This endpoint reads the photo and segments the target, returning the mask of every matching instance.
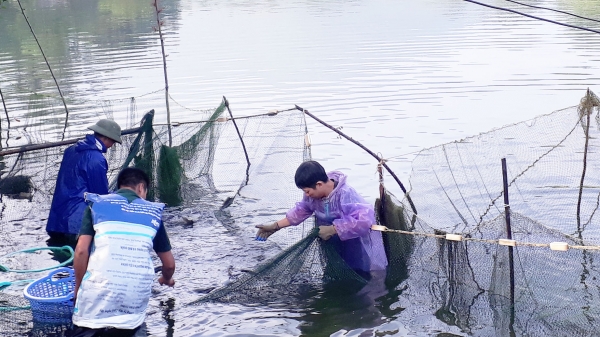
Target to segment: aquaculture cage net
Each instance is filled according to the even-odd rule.
[[[251,270],[245,270],[242,274],[233,276],[227,284],[214,290],[191,303],[196,305],[208,302],[235,303],[250,305],[275,305],[302,306],[311,294],[317,294],[327,287],[334,287],[338,290],[350,293],[361,289],[368,281],[365,277],[352,270],[341,257],[332,241],[322,241],[318,235],[318,229],[314,227],[314,221],[310,218],[301,225],[288,227],[273,234],[267,241],[277,243],[283,250],[274,256],[262,262]],[[289,175],[284,172],[294,172],[298,166],[297,160],[290,160],[290,151],[279,146],[269,148],[268,154],[255,168],[257,174],[250,174],[250,181],[239,193],[244,196],[243,200],[256,200],[260,198],[262,214],[252,214],[252,223],[270,223],[281,218],[294,202],[300,200],[302,193],[294,184],[293,175]],[[256,137],[244,137],[249,141],[259,141],[265,134],[261,125],[261,132],[255,133]],[[291,133],[286,133],[286,139],[274,139],[281,143],[287,143],[298,137]],[[288,180],[284,182],[274,182],[273,177],[288,176]],[[310,160],[310,151],[304,153],[303,160]],[[265,189],[268,189],[269,198],[264,198]],[[278,129],[269,127],[264,130]],[[308,137],[304,142],[309,143]]]
[[[264,262],[251,271],[247,272],[223,287],[214,290],[190,304],[201,304],[206,302],[239,303],[249,305],[284,305],[299,307],[308,298],[308,294],[315,294],[323,290],[325,286],[336,287],[340,290],[350,293],[358,291],[366,284],[367,280],[350,268],[341,257],[334,246],[330,241],[321,241],[318,236],[318,228],[313,228],[305,237],[275,256]]]
[[[399,200],[384,190],[376,208],[390,263],[387,282],[398,291],[398,304],[404,308],[397,315],[398,319],[423,330],[439,329],[477,336],[587,336],[596,334],[599,328],[600,296],[598,217],[600,178],[595,173],[600,163],[597,98],[590,91],[580,106],[558,111],[529,121],[508,126],[465,139],[421,151],[413,163],[409,194],[417,210],[415,215],[406,198]],[[509,204],[505,208],[501,159],[506,157]]]
[[[293,185],[293,175],[296,168],[303,160],[310,158],[309,145],[306,141],[306,128],[304,116],[301,111],[293,109],[256,115],[234,116],[228,110],[228,102],[224,99],[218,108],[201,112],[194,111],[195,121],[174,122],[171,126],[153,122],[156,116],[152,111],[146,114],[140,122],[122,136],[123,142],[112,147],[106,154],[109,167],[108,175],[111,189],[115,189],[116,176],[123,167],[138,167],[146,171],[151,178],[148,198],[166,203],[171,214],[190,208],[204,200],[211,201],[202,205],[215,205],[214,211],[224,209],[233,202],[240,193],[259,198],[264,194],[265,183],[278,187],[270,193],[273,197],[265,207],[280,215],[282,211],[292,206],[302,193]],[[44,229],[59,167],[64,151],[72,142],[65,144],[41,144],[41,148],[26,146],[16,149],[5,149],[0,157],[0,238],[0,255],[25,247],[18,247],[18,236],[31,235],[33,227],[38,235],[33,239],[46,240]],[[298,231],[291,231],[277,237],[275,241],[283,246],[290,245],[303,237],[308,232],[299,226]]]
[[[163,202],[172,207],[189,205],[200,198],[217,196],[224,202],[238,193],[241,187],[248,183],[251,176],[276,172],[271,178],[289,195],[291,184],[282,182],[293,176],[293,171],[308,155],[309,150],[305,142],[306,127],[304,117],[300,111],[294,110],[235,118],[236,127],[227,112],[226,103],[224,99],[218,108],[195,114],[197,121],[174,123],[170,126],[154,122],[154,111],[147,113],[136,128],[128,129],[122,137],[123,142],[110,148],[106,155],[109,166],[108,176],[111,190],[116,189],[116,176],[122,168],[130,166],[138,167],[146,171],[151,179],[148,199]],[[40,144],[42,148],[27,145],[17,149],[4,150],[0,156],[0,224],[5,225],[20,219],[45,219],[55,186],[56,178],[64,150],[75,140],[66,143]],[[271,172],[264,172],[265,164],[272,161],[285,159],[284,165],[268,168]],[[0,232],[5,235],[11,231],[6,229]],[[287,196],[284,201],[295,196]]]
[[[32,316],[28,301],[22,295],[14,293],[7,293],[3,291],[0,291],[0,328],[0,336],[16,336],[31,328],[32,324],[31,325]]]

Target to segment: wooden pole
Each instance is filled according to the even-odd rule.
[[[57,80],[54,74],[47,58],[35,33],[30,23],[29,22],[24,9],[21,4],[21,0],[16,0],[21,10],[23,16],[26,22],[29,27],[43,57],[53,79],[57,88],[65,109],[66,115],[62,138],[60,139],[64,139],[64,135],[65,135],[69,117],[69,113],[66,102],[59,85]]]
[[[295,107],[316,121],[330,129],[346,139],[357,145],[379,161],[386,169],[398,184],[404,193],[410,205],[413,212],[417,214],[416,208],[412,200],[408,194],[403,184],[395,174],[389,167],[382,158],[378,156],[373,152],[357,141],[346,135],[339,130],[330,125],[318,118],[308,111],[296,105]]]
[[[514,254],[512,246],[508,246],[509,263],[510,283],[510,320],[509,324],[510,336],[516,336],[514,329],[515,316],[514,299],[515,286],[514,279]],[[508,184],[507,171],[506,158],[501,158],[502,165],[503,185],[504,195],[505,217],[507,236],[508,239],[512,239],[512,232],[510,214],[510,210],[508,190]]]
[[[583,119],[585,114],[586,121],[585,130],[585,141],[583,157],[583,165],[581,177],[580,182],[578,198],[576,215],[577,223],[577,230],[581,239],[582,226],[581,228],[581,210],[582,196],[587,166],[587,158],[589,143],[589,132],[591,120],[590,117],[592,113],[595,106],[598,107],[598,100],[588,88],[586,95],[582,101],[578,109],[580,115],[580,119]]]
[[[8,113],[4,98],[1,88],[0,89],[0,98],[2,101],[3,106],[5,114],[6,114],[6,118],[8,125],[7,127],[10,128],[10,121],[8,117]],[[1,121],[0,123],[0,148],[2,147],[1,142],[1,129],[2,131],[1,125]]]
[[[172,145],[172,138],[170,117],[169,94],[169,89],[167,71],[166,57],[164,45],[164,39],[162,33],[161,27],[163,23],[160,19],[160,13],[163,10],[158,8],[158,0],[154,0],[152,4],[155,9],[157,25],[157,29],[159,34],[161,44],[161,48],[163,63],[163,67],[165,86],[165,96],[167,115],[168,133],[169,143],[169,147],[173,146]]]
[[[239,129],[230,109],[228,100],[227,100],[225,96],[223,96],[224,104],[227,109],[232,121],[237,133],[242,145],[245,156],[247,162],[246,177],[246,185],[248,184],[249,178],[249,170],[251,165],[247,151],[246,147]]]
[[[18,153],[22,153],[37,150],[59,146],[69,145],[78,142],[81,138],[72,139],[56,142],[52,142],[40,144],[35,144],[25,145],[20,147],[8,149],[0,152],[0,157],[7,155]],[[134,128],[121,131],[121,135],[133,134],[139,132],[140,128]]]

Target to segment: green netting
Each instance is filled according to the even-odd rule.
[[[171,206],[177,206],[182,203],[181,188],[181,180],[183,173],[183,169],[180,163],[178,154],[176,149],[165,145],[160,147],[158,168],[157,169],[158,193],[160,197],[161,201]]]
[[[306,298],[306,294],[322,289],[323,285],[330,285],[335,284],[336,289],[351,292],[357,292],[367,281],[349,267],[337,252],[334,246],[327,241],[320,240],[318,236],[318,228],[314,228],[307,236],[269,260],[225,286],[212,291],[191,304],[197,304],[212,301],[252,304],[285,304],[296,305],[301,298]]]
[[[109,165],[109,180],[112,191],[116,188],[116,175],[123,167],[134,166],[140,168],[147,172],[151,178],[151,184],[148,195],[149,199],[160,200],[170,206],[179,206],[193,201],[209,192],[218,192],[212,181],[212,170],[216,148],[221,145],[230,150],[228,155],[240,156],[241,143],[239,137],[231,132],[228,120],[216,121],[224,110],[224,101],[217,109],[204,111],[195,115],[200,121],[181,123],[171,126],[172,138],[167,137],[168,126],[154,124],[154,109],[146,114],[139,123],[139,127],[128,129],[122,137],[124,143],[115,145],[106,154]],[[33,209],[37,208],[46,208],[52,197],[58,166],[65,148],[71,144],[48,144],[45,148],[36,148],[39,144],[30,144],[31,152],[26,146],[21,151],[11,152],[0,156],[0,165],[5,168],[0,172],[0,202],[2,202],[6,222],[10,222],[12,218],[28,218],[32,215],[44,214]],[[234,185],[239,186],[241,179],[228,172],[222,172]],[[34,203],[19,202],[14,200],[33,198]],[[218,143],[224,132],[225,136],[223,144]],[[240,162],[240,166],[247,167]]]
[[[170,206],[179,206],[183,203],[185,196],[182,187],[192,183],[185,173],[191,170],[195,172],[194,177],[208,176],[213,165],[214,157],[214,150],[219,136],[217,119],[223,112],[225,108],[225,101],[215,110],[193,135],[180,144],[172,147],[163,144],[160,148],[157,172],[158,193],[160,200]],[[203,160],[197,161],[199,152],[205,152]],[[215,188],[208,179],[208,187]]]
[[[391,234],[384,232],[382,236],[385,251],[388,261],[388,270],[386,280],[386,284],[393,287],[398,284],[407,277],[408,273],[407,266],[407,261],[413,248],[413,238],[410,236],[406,236]],[[375,203],[376,219],[377,223],[391,229],[407,231],[412,228],[407,221],[402,206],[394,203],[392,195],[384,192],[381,197],[377,199]],[[412,218],[413,224],[416,218]]]
[[[270,193],[275,197],[264,205],[275,213],[290,208],[301,193],[293,184],[293,171],[307,156],[308,150],[305,142],[306,127],[303,113],[296,111],[236,117],[239,135],[231,118],[224,117],[225,99],[218,108],[201,111],[195,109],[192,120],[182,120],[169,126],[164,124],[156,123],[156,115],[153,110],[143,116],[140,122],[127,128],[128,132],[122,136],[123,143],[112,147],[105,155],[109,164],[108,176],[111,188],[115,188],[117,174],[123,167],[134,166],[143,169],[151,178],[148,199],[164,202],[168,205],[165,221],[167,227],[176,226],[185,215],[195,211],[195,207],[201,203],[201,212],[217,213],[224,218],[223,225],[232,231],[238,230],[228,210],[221,207],[224,201],[233,206],[262,196],[266,181],[279,189]],[[47,239],[44,230],[57,172],[64,150],[70,143],[29,144],[22,148],[11,150],[0,155],[0,183],[0,210],[0,253],[22,249],[25,241],[29,245],[33,239],[40,243]],[[30,313],[15,318],[12,312],[0,312],[0,331],[7,331],[9,336],[24,335],[61,335],[64,327],[38,327],[32,325]],[[306,231],[304,225],[273,237],[273,242],[284,247],[302,238]],[[43,130],[35,129],[26,138],[39,141],[46,138]],[[268,214],[257,214],[255,218],[258,224]],[[33,267],[41,260],[37,259],[26,264]],[[252,164],[249,168],[245,159],[246,154]],[[240,137],[244,139],[247,155],[243,148]],[[130,111],[128,119],[132,119],[136,111]],[[265,175],[265,168],[269,168],[270,175]],[[238,201],[241,194],[244,200]]]

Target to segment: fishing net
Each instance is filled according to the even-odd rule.
[[[570,234],[579,235],[583,238],[596,239],[598,231],[594,229],[584,230],[597,216],[600,177],[594,173],[600,165],[597,107],[585,108],[588,113],[581,117],[580,107],[573,107],[479,135],[422,151],[413,162],[410,195],[416,206],[420,218],[449,232],[468,230],[494,218],[500,213],[504,212],[503,187],[501,159],[506,158],[511,210],[529,217],[547,226]],[[590,92],[583,105],[598,99]]]
[[[530,335],[590,336],[600,328],[596,322],[599,312],[600,289],[597,260],[600,242],[597,211],[600,206],[600,178],[595,173],[600,166],[600,135],[597,97],[590,91],[580,105],[454,142],[421,151],[413,162],[409,193],[416,213],[406,199],[398,200],[383,187],[375,206],[378,224],[387,228],[383,233],[385,250],[389,261],[386,283],[396,298],[394,317],[407,323],[413,329],[429,332],[433,330],[481,336]],[[167,203],[169,213],[198,205],[217,205],[215,213],[229,231],[241,231],[236,222],[266,223],[284,213],[301,195],[293,183],[293,173],[300,162],[310,158],[310,149],[305,140],[306,128],[303,113],[293,110],[231,119],[224,115],[229,106],[225,99],[218,109],[196,112],[197,121],[186,121],[169,126],[154,122],[155,114],[149,113],[124,138],[123,144],[107,152],[111,183],[122,166],[135,166],[144,169],[152,178],[149,197]],[[268,240],[284,248],[281,252],[252,270],[233,278],[230,283],[209,293],[194,303],[213,301],[253,304],[290,304],[308,294],[319,295],[329,284],[354,293],[368,281],[347,267],[331,246],[319,239],[311,221],[303,225],[277,232]],[[17,235],[32,235],[31,221],[43,231],[58,167],[67,144],[27,151],[4,152],[0,159],[0,220],[1,250],[6,253],[14,250],[11,238]],[[13,311],[0,312],[5,331],[32,331],[26,310],[21,310],[25,316],[9,318]],[[509,211],[511,242],[500,240],[508,237],[501,161],[504,157],[507,164],[507,188],[510,194]],[[270,198],[261,205],[262,213],[235,214],[237,207],[254,203],[264,195],[268,185]],[[551,242],[562,242],[569,248],[565,251],[550,250]]]
[[[598,117],[598,100],[590,91],[578,107],[561,110],[529,121],[508,126],[472,137],[421,151],[414,162],[409,193],[419,214],[414,213],[406,200],[398,200],[385,190],[377,206],[379,224],[389,228],[383,233],[391,268],[387,280],[395,287],[396,305],[402,308],[395,316],[416,330],[429,331],[433,329],[476,336],[587,336],[596,334],[600,326],[596,318],[600,312],[599,243],[598,237],[599,177],[594,173],[600,164]],[[506,158],[509,207],[505,208],[501,158]],[[515,241],[504,241],[510,236]]]
[[[108,176],[111,190],[116,189],[116,176],[123,167],[133,166],[143,169],[151,178],[147,199],[165,202],[169,207],[187,206],[201,198],[220,198],[221,202],[230,201],[239,191],[241,186],[247,185],[251,175],[259,179],[268,157],[287,159],[283,167],[268,169],[278,174],[271,176],[275,183],[281,183],[288,195],[281,200],[290,200],[289,184],[282,181],[293,174],[292,165],[300,164],[308,151],[304,141],[306,127],[301,112],[295,111],[242,117],[233,119],[224,114],[227,103],[225,99],[217,109],[196,112],[197,121],[175,123],[170,126],[154,122],[154,110],[147,113],[136,127],[124,131],[121,145],[115,145],[105,154],[109,165]],[[17,232],[22,220],[44,222],[54,189],[59,166],[65,149],[77,140],[45,144],[32,144],[0,152],[0,226],[6,227],[0,231],[1,235]]]
[[[331,241],[324,241],[318,238],[318,228],[315,228],[313,219],[309,219],[302,224],[288,227],[270,236],[268,241],[275,243],[285,249],[250,270],[246,270],[240,275],[232,277],[229,283],[210,292],[191,304],[200,304],[214,301],[224,303],[238,303],[250,305],[276,305],[299,306],[304,305],[303,300],[328,289],[349,293],[355,293],[367,283],[368,279],[350,268],[342,258]],[[243,183],[243,188],[238,191],[242,197],[237,202],[261,200],[262,214],[252,213],[252,224],[263,223],[272,223],[274,218],[279,218],[302,197],[302,192],[294,185],[293,174],[301,161],[310,159],[310,149],[307,138],[303,138],[305,149],[301,158],[296,155],[293,147],[281,149],[282,144],[293,144],[301,133],[287,133],[274,137],[268,130],[280,130],[275,127],[266,127],[262,124],[260,134],[244,138],[248,145],[265,137],[278,141],[277,146],[270,147],[259,157],[264,158],[249,173],[249,183]],[[273,178],[287,176],[287,181],[274,183]],[[269,198],[264,198],[266,185],[268,188]]]
[[[583,242],[584,230],[598,208],[599,192],[592,187],[600,185],[597,177],[591,177],[581,184],[585,166],[591,167],[600,164],[600,156],[595,163],[592,156],[598,151],[592,141],[598,138],[600,130],[590,127],[590,115],[596,108],[587,101],[597,99],[590,93],[580,107],[562,110],[536,119],[495,130],[478,136],[422,151],[414,161],[410,195],[419,213],[415,214],[406,199],[400,202],[381,185],[381,194],[375,205],[378,223],[391,230],[384,233],[384,246],[389,262],[386,284],[391,288],[402,289],[400,297],[408,303],[426,303],[403,310],[401,316],[419,320],[425,307],[438,307],[428,317],[438,319],[423,326],[437,326],[441,323],[459,327],[461,331],[474,332],[475,327],[489,327],[517,329],[520,319],[522,332],[545,331],[540,324],[523,323],[524,317],[536,317],[551,327],[560,322],[560,316],[552,313],[568,308],[559,300],[567,288],[532,290],[550,280],[558,287],[569,283],[556,281],[549,275],[537,276],[535,272],[546,271],[556,262],[564,266],[563,256],[549,258],[548,248],[526,247],[508,247],[497,244],[499,239],[507,238],[504,214],[501,159],[506,157],[511,173],[506,184],[518,194],[512,201],[512,239],[522,242],[542,242],[565,241],[572,245]],[[317,288],[331,280],[338,281],[345,278],[349,284],[365,284],[359,275],[350,275],[344,268],[343,261],[312,233],[302,240],[252,271],[201,298],[197,303],[212,301],[251,303],[266,303],[276,301],[277,296],[287,299],[304,287]],[[562,219],[568,219],[567,213],[578,220],[568,233]],[[447,241],[445,234],[460,234],[470,241]],[[529,306],[520,311],[517,303],[527,303],[535,301],[540,307]],[[590,228],[589,238],[594,238],[598,230]],[[431,304],[421,298],[432,295]],[[521,276],[521,283],[513,281]]]
[[[413,246],[413,238],[408,235],[391,235],[384,232],[382,236],[385,252],[388,259],[388,271],[386,277],[386,284],[392,287],[398,284],[407,277],[407,261],[410,256]],[[403,207],[393,202],[393,196],[386,192],[382,185],[380,196],[375,203],[376,222],[390,229],[404,231],[412,230],[416,216],[411,219],[407,219],[403,211]]]
[[[269,201],[263,208],[269,211],[265,214],[235,214],[236,217],[262,219],[281,212],[292,206],[301,193],[293,184],[293,172],[303,160],[310,157],[309,144],[304,140],[307,131],[303,113],[295,109],[254,115],[233,116],[226,99],[215,109],[193,112],[194,120],[184,119],[169,126],[157,121],[153,110],[128,126],[122,137],[122,144],[113,146],[105,155],[109,164],[108,176],[111,190],[116,188],[116,176],[123,167],[137,167],[143,169],[151,178],[147,199],[167,203],[166,225],[175,224],[197,206],[208,212],[214,212],[231,231],[239,230],[233,222],[228,206],[264,196],[264,185],[276,186]],[[24,144],[18,148],[3,149],[0,158],[0,256],[27,247],[22,244],[44,241],[47,237],[44,230],[60,163],[65,149],[77,139],[38,144],[28,142],[47,138],[36,134],[46,132],[38,127],[20,133],[27,135]],[[7,301],[5,306],[0,303],[0,328],[16,335],[25,330],[30,335],[40,334],[61,335],[61,327],[37,327],[31,325],[30,314],[12,318],[13,312],[1,309],[13,306]],[[272,241],[285,248],[304,237],[309,231],[308,225],[299,227],[278,236]],[[128,119],[138,114],[133,108]],[[23,241],[24,236],[32,239]],[[241,194],[245,198],[235,198]]]
[[[306,294],[322,290],[323,285],[335,286],[350,292],[358,290],[368,282],[348,266],[338,253],[335,247],[327,241],[321,241],[318,236],[318,227],[314,229],[304,238],[272,258],[228,284],[209,293],[191,304],[198,304],[211,301],[217,301],[226,303],[296,305],[300,299],[306,298]]]
[[[0,336],[18,336],[31,328],[32,315],[30,310],[29,301],[25,299],[22,295],[16,294],[10,294],[0,290],[0,325],[2,328],[0,332]]]
[[[199,198],[208,192],[215,192],[216,188],[212,182],[212,172],[215,149],[225,123],[216,121],[225,109],[225,100],[217,109],[200,114],[201,121],[181,124],[174,127],[153,124],[153,113],[149,113],[143,118],[142,125],[136,133],[107,156],[109,163],[119,164],[113,172],[110,187],[113,191],[116,187],[115,175],[124,167],[131,166],[137,167],[147,172],[151,180],[148,199],[156,199],[170,206],[181,206],[186,200],[190,202]]]

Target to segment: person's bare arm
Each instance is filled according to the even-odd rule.
[[[74,303],[77,296],[77,293],[87,269],[89,258],[89,249],[93,239],[93,236],[89,235],[80,235],[78,239],[75,251],[73,266],[75,273],[75,286]]]
[[[166,251],[168,252],[164,252],[156,253],[161,261],[162,265],[162,274],[158,280],[159,284],[168,286],[173,287],[175,283],[173,276],[175,269],[175,261],[171,251]]]

